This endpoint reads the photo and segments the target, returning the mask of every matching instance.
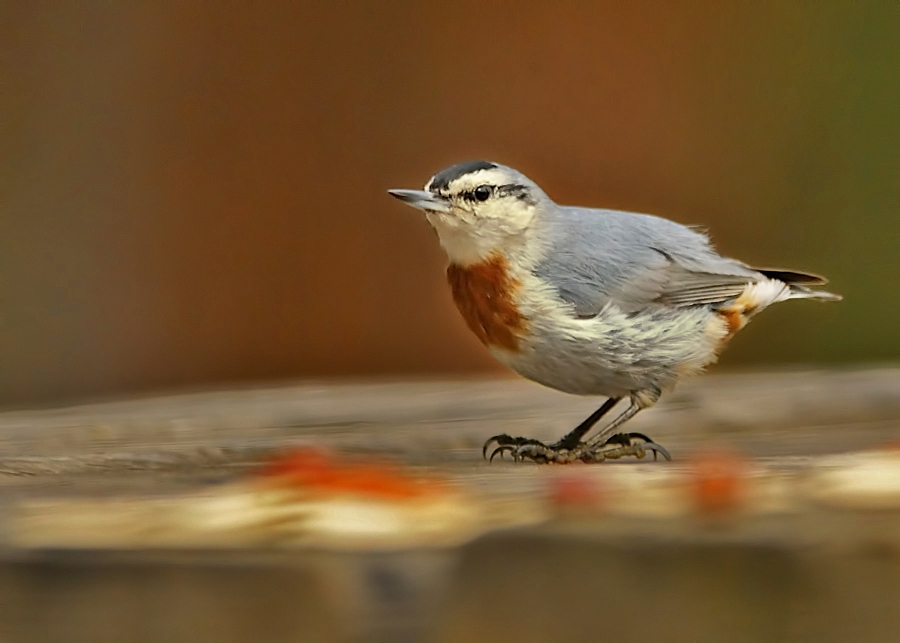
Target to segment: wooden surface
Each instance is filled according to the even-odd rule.
[[[197,468],[222,468],[256,458],[259,452],[291,444],[325,444],[341,448],[392,454],[413,463],[484,470],[480,457],[474,457],[485,439],[500,431],[551,440],[563,434],[601,404],[602,399],[569,396],[520,379],[489,379],[481,380],[343,384],[313,384],[150,397],[54,409],[0,412],[0,480],[26,475],[102,472],[181,471]],[[900,417],[900,368],[859,371],[812,371],[708,376],[688,382],[628,424],[629,429],[646,432],[678,454],[709,439],[733,443],[758,456],[792,455],[803,456],[871,446],[898,436],[897,421]]]
[[[874,481],[895,477],[900,461],[893,454],[900,437],[900,369],[708,376],[681,388],[629,424],[671,449],[673,463],[625,462],[564,467],[482,461],[480,449],[487,436],[503,432],[553,440],[593,411],[600,401],[566,396],[520,380],[492,380],[302,385],[151,397],[56,409],[0,413],[0,561],[0,627],[5,641],[248,640],[256,632],[266,640],[465,640],[480,632],[491,640],[602,640],[603,632],[619,641],[666,640],[726,640],[845,641],[893,641],[900,607],[891,588],[900,583],[900,507],[870,505],[842,492],[833,471],[855,471],[875,456],[841,454],[864,451],[879,454]],[[461,537],[422,547],[413,541],[392,548],[340,547],[336,539],[215,541],[215,552],[201,546],[173,548],[171,543],[214,542],[171,539],[159,550],[159,525],[140,530],[147,502],[192,502],[240,487],[249,469],[287,447],[326,446],[350,458],[389,457],[414,471],[449,479],[477,509],[470,530],[458,519]],[[738,520],[699,521],[688,498],[697,454],[714,446],[741,459],[755,488]],[[569,604],[597,610],[596,621],[560,618]],[[579,493],[589,487],[605,494],[601,511]],[[95,538],[90,514],[104,517],[106,528]],[[508,614],[536,615],[537,621],[499,618]],[[310,609],[290,610],[296,600]],[[584,604],[585,591],[597,598]]]

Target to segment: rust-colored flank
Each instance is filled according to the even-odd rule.
[[[718,310],[719,315],[724,319],[727,331],[729,337],[742,328],[745,322],[743,310],[732,308],[724,308]]]
[[[745,305],[739,297],[735,302],[728,306],[717,309],[716,313],[724,320],[726,328],[726,334],[719,343],[718,351],[720,352],[734,335],[745,326],[749,318],[756,309],[756,305]]]
[[[464,267],[453,263],[448,267],[447,275],[454,301],[469,328],[483,344],[512,351],[518,351],[520,338],[527,325],[515,303],[514,294],[520,284],[510,277],[506,260],[501,257],[494,257],[479,264]]]

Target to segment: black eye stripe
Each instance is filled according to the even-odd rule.
[[[533,202],[530,192],[527,186],[515,184],[508,184],[491,188],[491,194],[498,197],[514,197],[520,200],[528,202]],[[479,186],[473,189],[458,193],[459,197],[468,201],[479,202],[487,199],[479,199],[476,195],[476,191],[480,188],[486,186]]]
[[[503,197],[508,196],[512,196],[520,200],[529,201],[531,200],[531,196],[527,187],[523,185],[513,184],[509,184],[507,185],[499,186],[497,190],[497,195]]]

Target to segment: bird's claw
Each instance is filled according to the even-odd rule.
[[[656,461],[660,454],[666,460],[671,460],[671,456],[667,449],[656,443],[646,435],[639,433],[615,434],[601,444],[593,445],[583,442],[569,448],[556,444],[547,445],[537,440],[510,436],[505,434],[494,436],[485,443],[483,450],[484,457],[492,462],[495,456],[499,455],[502,459],[505,453],[509,453],[515,462],[530,460],[537,463],[552,463],[565,464],[579,461],[589,463],[595,463],[630,456],[642,459],[651,451]],[[491,453],[490,458],[486,457],[488,448],[493,442],[498,445]]]
[[[616,444],[620,445],[626,450],[619,455],[612,455],[619,449],[612,449],[607,452],[606,458],[615,458],[622,457],[626,455],[634,455],[640,459],[644,457],[647,451],[653,451],[654,462],[658,459],[658,455],[662,455],[666,461],[671,461],[671,455],[667,449],[655,442],[645,434],[637,432],[619,433],[611,436],[599,447],[601,448]],[[634,443],[634,438],[642,442]],[[632,448],[636,452],[631,452]]]
[[[665,460],[671,461],[671,455],[667,449],[660,445],[644,434],[633,432],[616,434],[607,439],[599,448],[604,450],[605,459],[615,459],[631,455],[641,459],[645,457],[648,452],[652,452],[655,462],[661,454]]]
[[[503,458],[503,454],[507,452],[512,453],[514,460],[518,461],[518,458],[515,453],[515,447],[512,445],[502,445],[493,450],[488,461],[492,462],[495,456],[499,455],[502,460]]]
[[[544,444],[534,439],[519,437],[513,437],[507,434],[500,434],[492,437],[486,441],[483,447],[483,458],[488,459],[487,452],[492,443],[496,443],[497,447],[491,454],[489,461],[493,460],[494,456],[500,453],[502,458],[502,453],[508,451],[512,452],[517,447],[529,444],[542,445]]]

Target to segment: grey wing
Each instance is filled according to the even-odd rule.
[[[630,313],[655,306],[684,307],[722,303],[739,296],[749,283],[760,280],[763,275],[739,262],[721,256],[712,248],[704,235],[674,222],[654,216],[614,211],[579,208],[562,208],[548,221],[545,230],[550,248],[545,259],[536,267],[535,274],[554,286],[562,299],[572,305],[577,317],[595,316],[609,302]]]

